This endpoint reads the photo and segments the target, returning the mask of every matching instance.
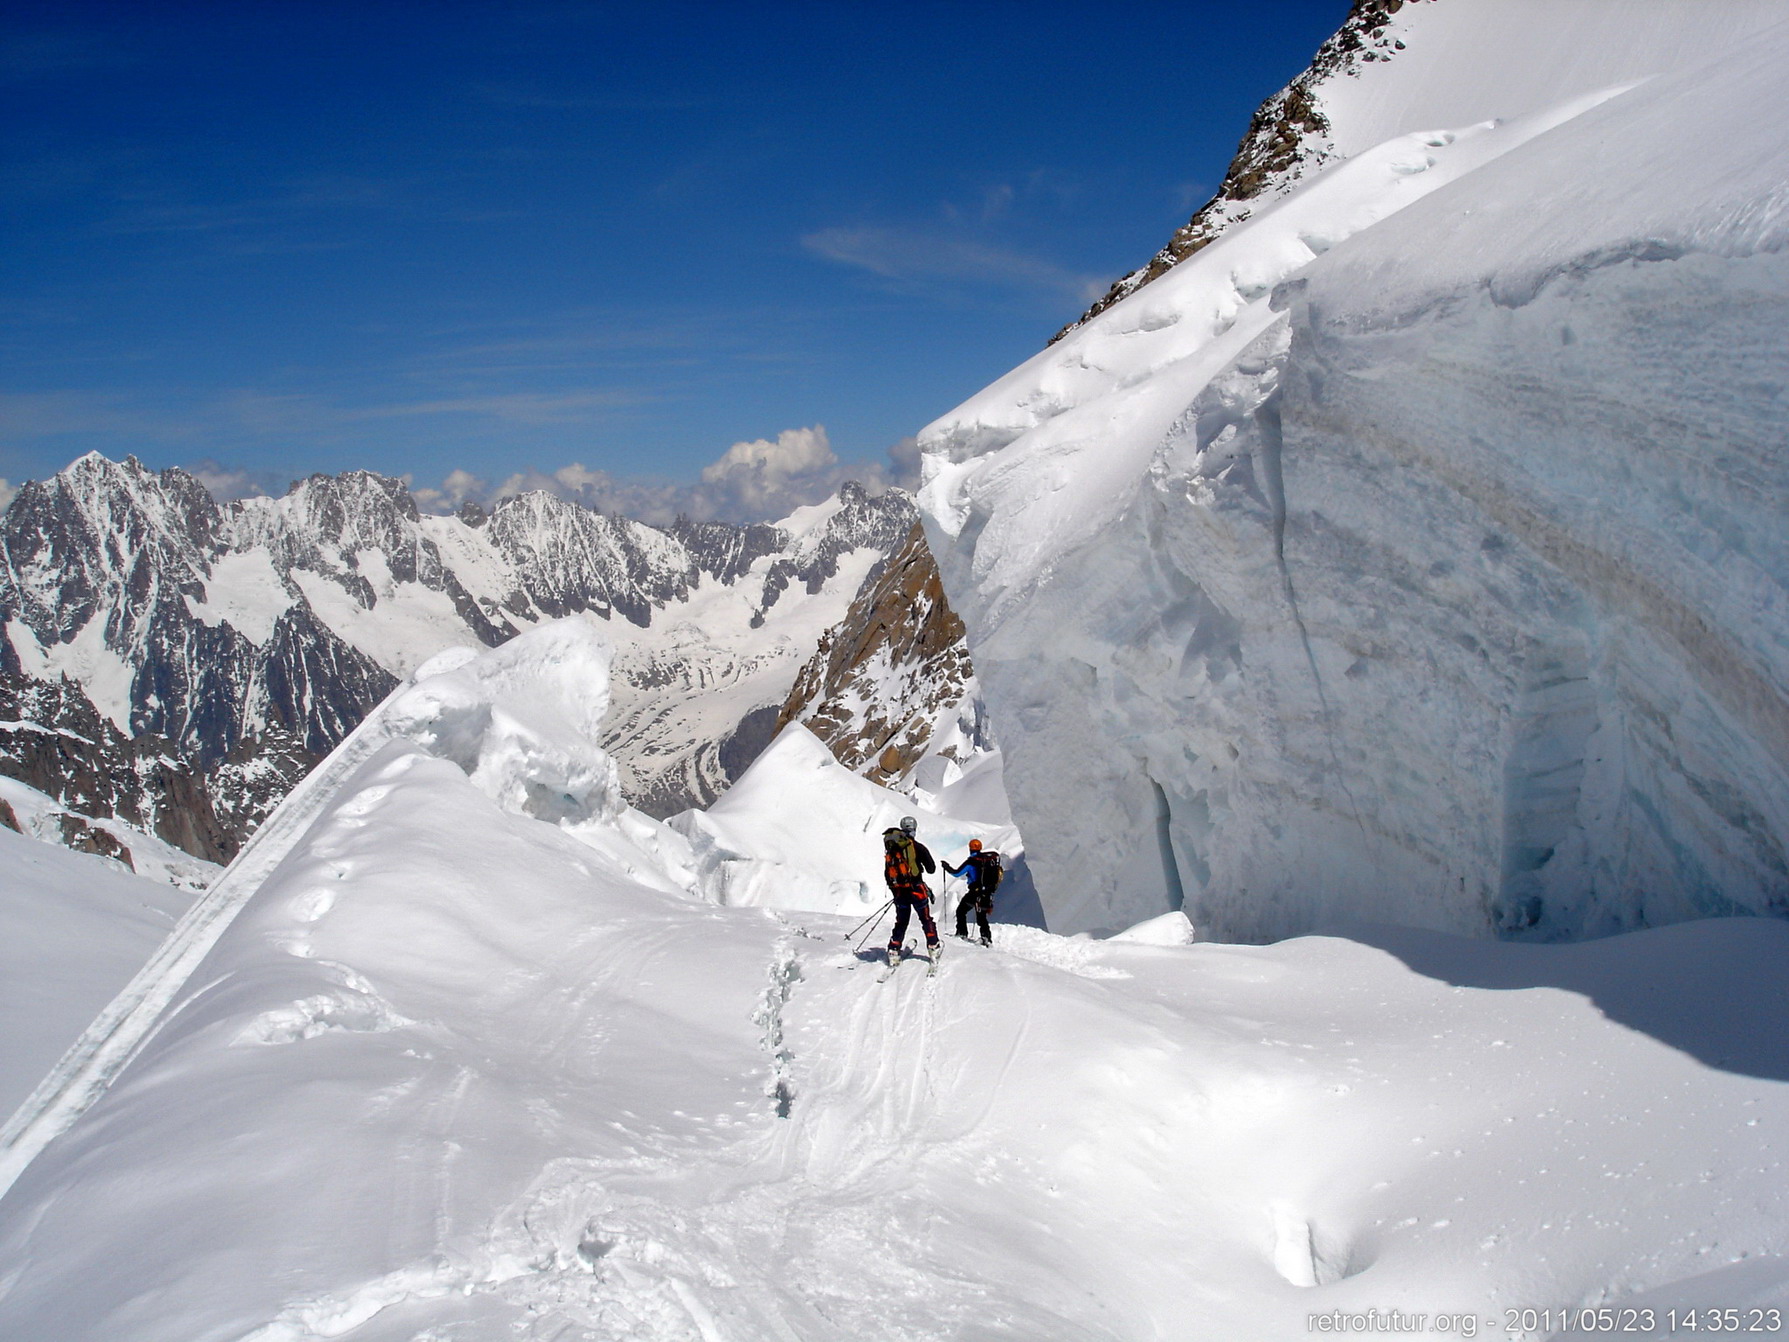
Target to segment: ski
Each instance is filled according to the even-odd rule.
[[[927,977],[931,978],[937,975],[940,965],[943,948],[942,941],[931,947],[928,954],[929,961]]]
[[[884,982],[891,977],[907,954],[912,943],[890,953],[889,966],[875,979],[879,983]]]

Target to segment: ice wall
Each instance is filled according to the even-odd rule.
[[[1655,50],[1661,14],[1680,15],[1682,66],[1623,89],[1559,88],[1552,104],[1513,107],[1508,121],[1403,134],[1331,168],[928,428],[927,521],[1006,751],[1008,785],[1052,928],[1116,926],[1177,906],[1217,937],[1268,938],[1358,916],[1488,935],[1571,938],[1715,913],[1789,913],[1789,546],[1789,415],[1783,403],[1789,288],[1784,222],[1787,28],[1760,27],[1725,52],[1689,29],[1696,7],[1643,7]],[[1613,27],[1635,7],[1591,5]]]

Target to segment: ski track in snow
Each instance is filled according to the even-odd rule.
[[[928,1231],[941,1214],[927,1196],[926,1170],[944,1159],[977,1182],[1045,1175],[1024,1158],[974,1136],[994,1109],[1033,1032],[1032,992],[1063,974],[1087,978],[1129,976],[1098,963],[1094,943],[1062,942],[1055,955],[1042,953],[1048,935],[1005,925],[997,930],[1012,952],[953,944],[937,977],[911,970],[878,987],[874,955],[853,953],[839,937],[848,919],[770,914],[777,933],[767,948],[763,995],[751,1014],[763,1054],[762,1098],[738,1134],[694,1145],[638,1130],[623,1134],[633,1155],[553,1160],[472,1251],[431,1256],[349,1290],[294,1304],[244,1342],[303,1342],[340,1336],[426,1338],[431,1302],[488,1294],[536,1324],[519,1335],[544,1338],[623,1337],[651,1342],[838,1337],[905,1339],[978,1335],[1029,1335],[1024,1320],[992,1311],[979,1276],[933,1256]],[[1012,1009],[991,1019],[983,998],[991,987]],[[967,1055],[985,1052],[995,1065],[978,1073]],[[672,953],[672,932],[655,937]]]
[[[550,1318],[533,1337],[612,1336],[651,1342],[824,1336],[910,1338],[956,1335],[980,1290],[975,1281],[903,1249],[887,1227],[923,1224],[927,1214],[911,1175],[955,1130],[939,1131],[934,1067],[941,981],[914,972],[881,990],[870,990],[876,961],[841,950],[833,928],[819,933],[779,915],[784,931],[771,945],[764,997],[754,1015],[765,1055],[764,1101],[745,1135],[694,1151],[673,1147],[611,1161],[569,1158],[549,1164],[520,1201],[499,1216],[482,1252],[451,1262],[432,1257],[332,1297],[299,1303],[244,1342],[301,1342],[343,1336],[387,1310],[456,1295],[491,1292],[526,1314]],[[819,1056],[796,1056],[790,1034],[814,1036],[834,1017],[848,1024]],[[987,1082],[986,1113],[1030,1029],[1028,1007],[996,1073]],[[852,1283],[855,1294],[810,1290],[813,1280]],[[943,1028],[975,1028],[969,1015],[958,1010]],[[406,1316],[390,1336],[422,1336]],[[932,1302],[908,1322],[900,1315],[915,1300]],[[702,1302],[718,1291],[733,1299],[732,1308]],[[942,1291],[959,1301],[941,1315],[936,1307]]]
[[[252,1342],[452,1337],[475,1296],[523,1338],[669,1342],[771,1339],[1075,1338],[1096,1342],[1173,1336],[1174,1303],[1211,1310],[1219,1335],[1241,1339],[1293,1337],[1304,1292],[1344,1288],[1392,1244],[1446,1235],[1462,1208],[1370,1223],[1346,1205],[1428,1177],[1480,1129],[1489,1140],[1530,1110],[1555,1134],[1510,1167],[1511,1182],[1573,1159],[1573,1110],[1543,1085],[1525,1097],[1507,1074],[1459,1112],[1437,1112],[1453,1075],[1448,1048],[1478,1049],[1487,1003],[1462,1003],[1459,989],[1418,979],[1376,1048],[1360,1045],[1307,999],[1276,1020],[1250,1016],[1282,997],[1293,976],[1354,977],[1361,987],[1337,1014],[1356,1023],[1393,1004],[1375,951],[1314,938],[1286,957],[1249,948],[1164,949],[1063,941],[1068,966],[1039,963],[1035,933],[1002,925],[996,934],[1019,952],[954,945],[936,979],[913,970],[876,986],[876,961],[837,941],[848,920],[780,914],[751,932],[762,944],[762,991],[750,1014],[761,1057],[757,1097],[738,1124],[698,1123],[695,1135],[627,1129],[625,1155],[555,1159],[468,1249],[431,1256],[339,1295],[296,1305]],[[1013,1201],[1033,1203],[1036,1264],[1020,1289],[992,1285],[1028,1255],[1013,1246]],[[1511,1022],[1543,1022],[1561,1011],[1545,992],[1509,1000]],[[1462,1225],[1484,1255],[1503,1258],[1532,1228],[1483,1235]],[[1063,1043],[1074,1020],[1089,1020],[1108,1042],[1104,1055]],[[1102,957],[1128,960],[1146,981],[1088,977]],[[1335,1127],[1313,1163],[1311,1119],[1326,1111]],[[1355,1109],[1349,1096],[1388,1089],[1385,1108]],[[1373,1132],[1388,1111],[1407,1116],[1393,1136]],[[1607,1030],[1587,1012],[1563,1033]],[[1129,1276],[1135,1299],[1098,1299]],[[985,1237],[1003,1246],[989,1253],[964,1252]],[[1251,1327],[1250,1293],[1261,1296],[1261,1322]],[[1594,1207],[1563,1213],[1604,1225]],[[1544,1070],[1550,1039],[1531,1036]],[[1320,1191],[1340,1174],[1348,1194]],[[1080,1234],[1050,1221],[1088,1220]],[[668,955],[676,933],[654,933]],[[1063,1110],[1042,1103],[1059,1086]]]

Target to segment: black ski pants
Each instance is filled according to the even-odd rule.
[[[891,953],[898,952],[903,942],[909,923],[910,914],[916,911],[924,931],[928,948],[937,945],[938,935],[929,905],[930,890],[923,884],[891,888],[891,893],[896,915],[889,945]]]
[[[991,893],[971,888],[960,900],[956,910],[956,935],[960,938],[967,938],[967,921],[969,910],[974,907],[980,936],[984,944],[991,943],[991,932],[989,921],[993,901]]]

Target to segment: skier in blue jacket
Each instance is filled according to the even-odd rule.
[[[947,862],[943,867],[946,874],[968,880],[968,888],[956,908],[956,936],[967,940],[967,916],[972,905],[975,910],[982,945],[991,946],[990,914],[992,910],[993,894],[1003,875],[1000,855],[992,850],[984,851],[982,842],[978,838],[969,841],[969,854],[961,865],[953,869]]]

